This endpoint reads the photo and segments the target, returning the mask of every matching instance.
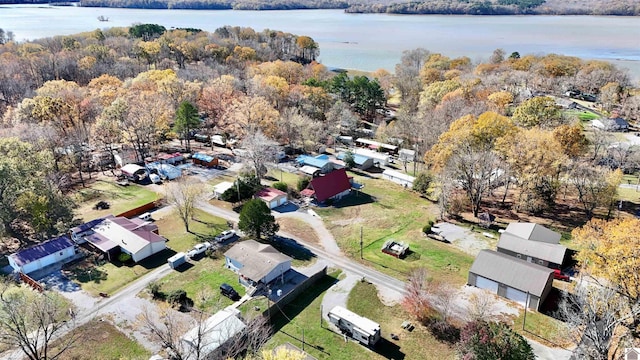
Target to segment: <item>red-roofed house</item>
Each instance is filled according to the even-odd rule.
[[[338,169],[340,170],[335,170],[323,176],[312,179],[310,185],[313,189],[316,200],[321,203],[329,199],[337,200],[349,194],[352,187],[345,169]]]
[[[267,187],[269,188],[264,188],[257,192],[253,197],[261,200],[265,202],[270,209],[273,209],[277,207],[285,204],[288,200],[286,193],[277,189]]]

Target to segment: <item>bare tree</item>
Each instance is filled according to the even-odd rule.
[[[600,167],[595,167],[582,163],[574,163],[570,172],[569,180],[577,192],[578,198],[589,220],[593,215],[593,211],[599,206],[605,206],[610,207],[615,200],[617,189],[622,176],[621,171],[612,171],[606,168]]]
[[[263,134],[261,130],[253,128],[251,128],[247,133],[242,143],[242,148],[245,150],[241,157],[250,162],[257,178],[259,181],[266,172],[266,164],[275,161],[275,157],[278,150],[278,144]]]
[[[195,207],[195,203],[202,191],[202,187],[199,183],[182,178],[181,178],[176,181],[169,184],[166,190],[166,196],[167,202],[175,207],[181,220],[184,222],[186,232],[190,232],[189,225],[194,213]]]
[[[255,356],[259,355],[262,348],[269,339],[272,333],[272,329],[268,318],[259,314],[258,316],[246,322],[247,326],[242,333],[237,335],[230,341],[226,344],[224,351],[224,358],[238,358],[241,354],[246,353]]]
[[[467,309],[467,316],[469,322],[478,321],[492,321],[498,319],[492,319],[494,316],[496,304],[496,300],[493,294],[483,290],[473,294],[469,298],[469,306]]]
[[[620,334],[619,330],[624,328],[625,324],[629,323],[640,314],[640,304],[635,304],[629,308],[629,303],[622,298],[616,289],[607,287],[595,283],[585,282],[578,285],[573,292],[565,295],[560,302],[558,310],[559,316],[564,319],[568,333],[578,345],[574,351],[576,358],[592,360],[606,360],[611,350],[616,351],[612,347],[614,334]],[[624,336],[629,336],[629,332],[625,331]]]
[[[160,342],[171,354],[172,359],[178,360],[185,359],[192,354],[198,354],[201,350],[201,343],[202,335],[199,331],[195,342],[196,346],[191,346],[181,341],[182,335],[191,328],[192,324],[177,311],[172,308],[168,303],[162,303],[158,305],[157,310],[145,307],[137,317],[138,325],[144,328],[150,332],[153,339]],[[195,321],[199,329],[203,326],[202,318],[198,317]],[[200,357],[195,358],[200,360]]]
[[[70,332],[67,336],[61,337],[66,331],[72,329],[73,325],[67,321],[71,312],[62,299],[54,293],[45,292],[40,293],[24,288],[20,289],[3,282],[0,286],[0,343],[7,345],[12,348],[19,348],[29,360],[39,360],[56,359],[78,341],[81,335],[77,333]],[[57,340],[56,346],[52,347],[53,340]]]

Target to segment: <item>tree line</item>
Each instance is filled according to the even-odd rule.
[[[185,0],[159,0],[151,1],[129,0],[87,0],[82,2],[82,6],[87,7],[139,8],[152,9],[184,9],[207,10],[285,10],[308,9],[343,9],[348,7],[348,2],[341,0],[288,0],[266,1],[233,0],[201,0],[197,1]]]

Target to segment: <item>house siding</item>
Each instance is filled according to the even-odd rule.
[[[553,264],[546,260],[530,256],[525,254],[521,254],[514,251],[509,250],[498,247],[497,252],[501,253],[532,263],[546,267],[553,268],[559,268],[559,264]],[[528,258],[531,258],[531,261],[528,261]]]
[[[261,279],[263,283],[267,284],[278,278],[283,274],[288,271],[291,267],[291,261],[285,261],[287,262],[280,263],[265,276]]]
[[[57,252],[43,257],[34,261],[32,261],[21,266],[17,265],[12,257],[8,257],[10,265],[15,271],[22,272],[26,274],[39,270],[54,263],[61,262],[75,255],[75,247],[70,247]]]

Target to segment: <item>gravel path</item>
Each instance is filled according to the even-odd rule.
[[[492,240],[495,242],[495,239],[491,239],[480,236],[469,229],[451,223],[441,222],[443,223],[438,223],[433,226],[433,231],[437,232],[453,245],[465,252],[471,255],[475,256],[483,249],[493,248]]]

